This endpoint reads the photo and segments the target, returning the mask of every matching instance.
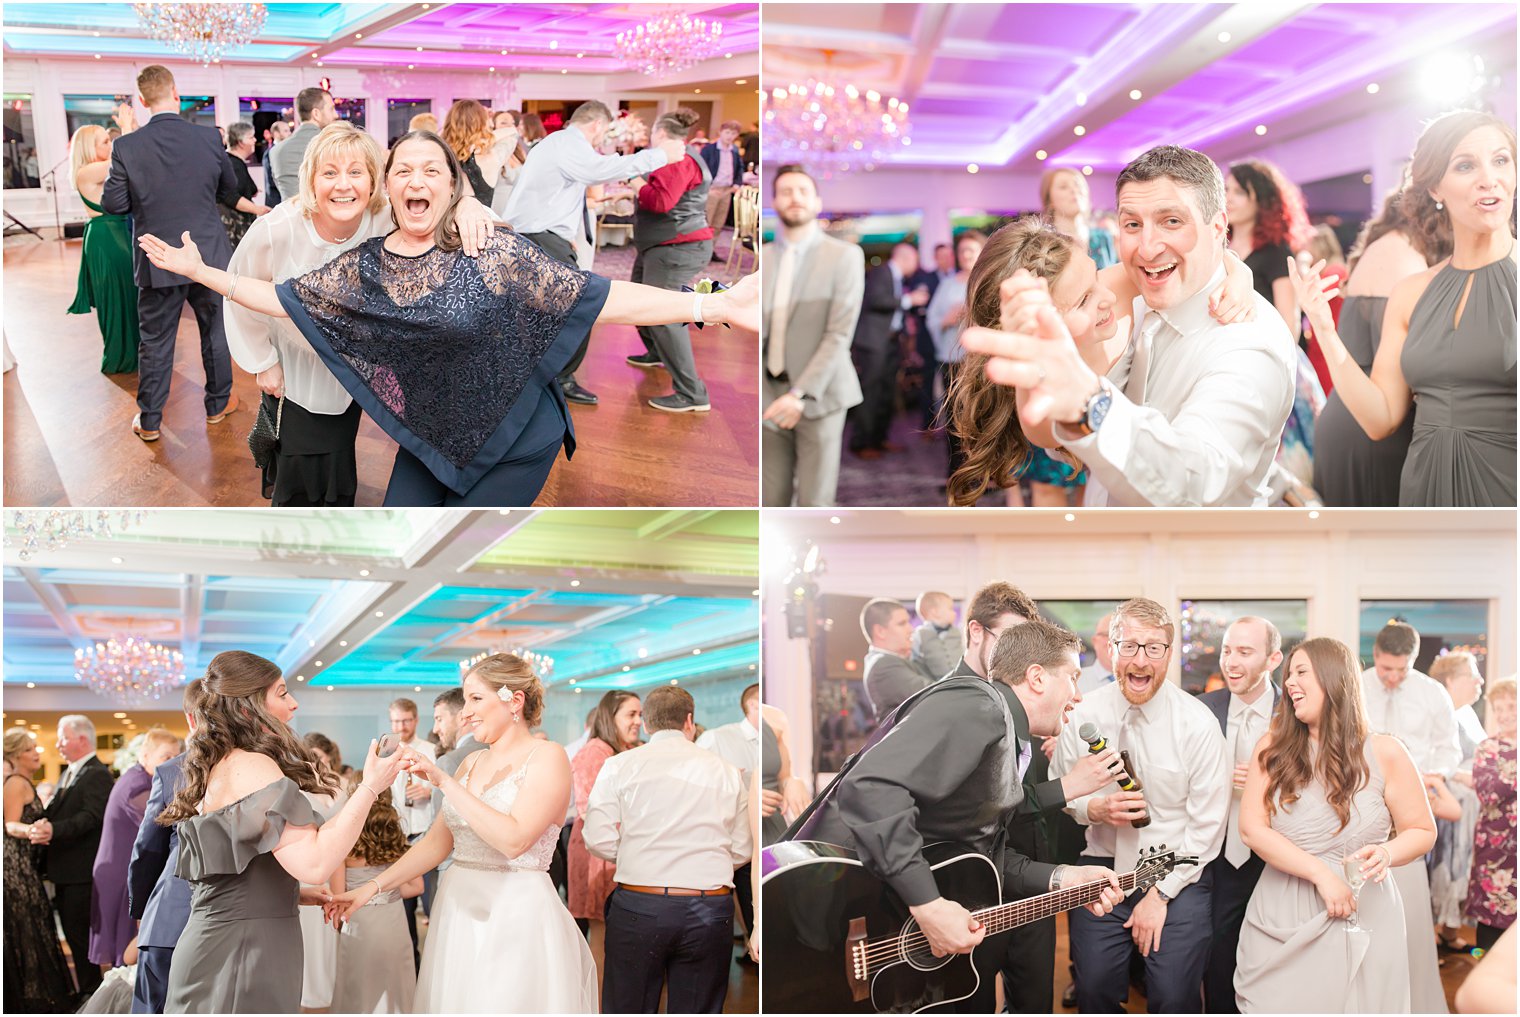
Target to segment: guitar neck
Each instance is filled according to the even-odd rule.
[[[1107,880],[1099,880],[984,909],[973,913],[973,917],[982,923],[988,935],[992,935],[1098,901],[1104,889],[1111,885]],[[1118,875],[1119,884],[1126,896],[1136,888],[1138,873],[1134,871]]]

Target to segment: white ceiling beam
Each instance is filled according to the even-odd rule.
[[[186,575],[181,591],[181,633],[180,648],[188,672],[199,670],[199,659],[201,648],[204,595],[204,577],[197,574]]]
[[[58,628],[76,649],[84,649],[94,642],[84,634],[58,590],[43,578],[39,569],[22,567],[18,570],[31,592],[43,606]]]
[[[920,4],[916,12],[911,40],[912,54],[905,63],[897,92],[899,98],[909,103],[910,107],[917,102],[948,27],[952,4]]]

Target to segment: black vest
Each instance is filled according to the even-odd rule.
[[[664,213],[653,212],[636,203],[634,222],[634,241],[637,251],[642,252],[670,241],[678,236],[694,232],[707,226],[706,201],[713,177],[704,160],[687,155],[683,158],[692,159],[700,169],[702,179],[700,183],[680,196],[672,209]]]

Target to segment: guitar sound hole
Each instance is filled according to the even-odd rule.
[[[953,959],[953,953],[942,957],[937,957],[933,954],[926,936],[920,930],[916,920],[910,918],[903,927],[900,949],[904,960],[915,969],[922,971],[931,971],[942,967]]]

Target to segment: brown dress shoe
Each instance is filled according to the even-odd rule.
[[[222,422],[227,416],[236,411],[239,405],[239,400],[235,394],[231,394],[227,402],[221,412],[207,416],[207,424],[216,424]]]
[[[159,430],[149,430],[141,427],[141,413],[135,415],[132,424],[132,432],[144,442],[153,442],[159,440],[161,433]]]

